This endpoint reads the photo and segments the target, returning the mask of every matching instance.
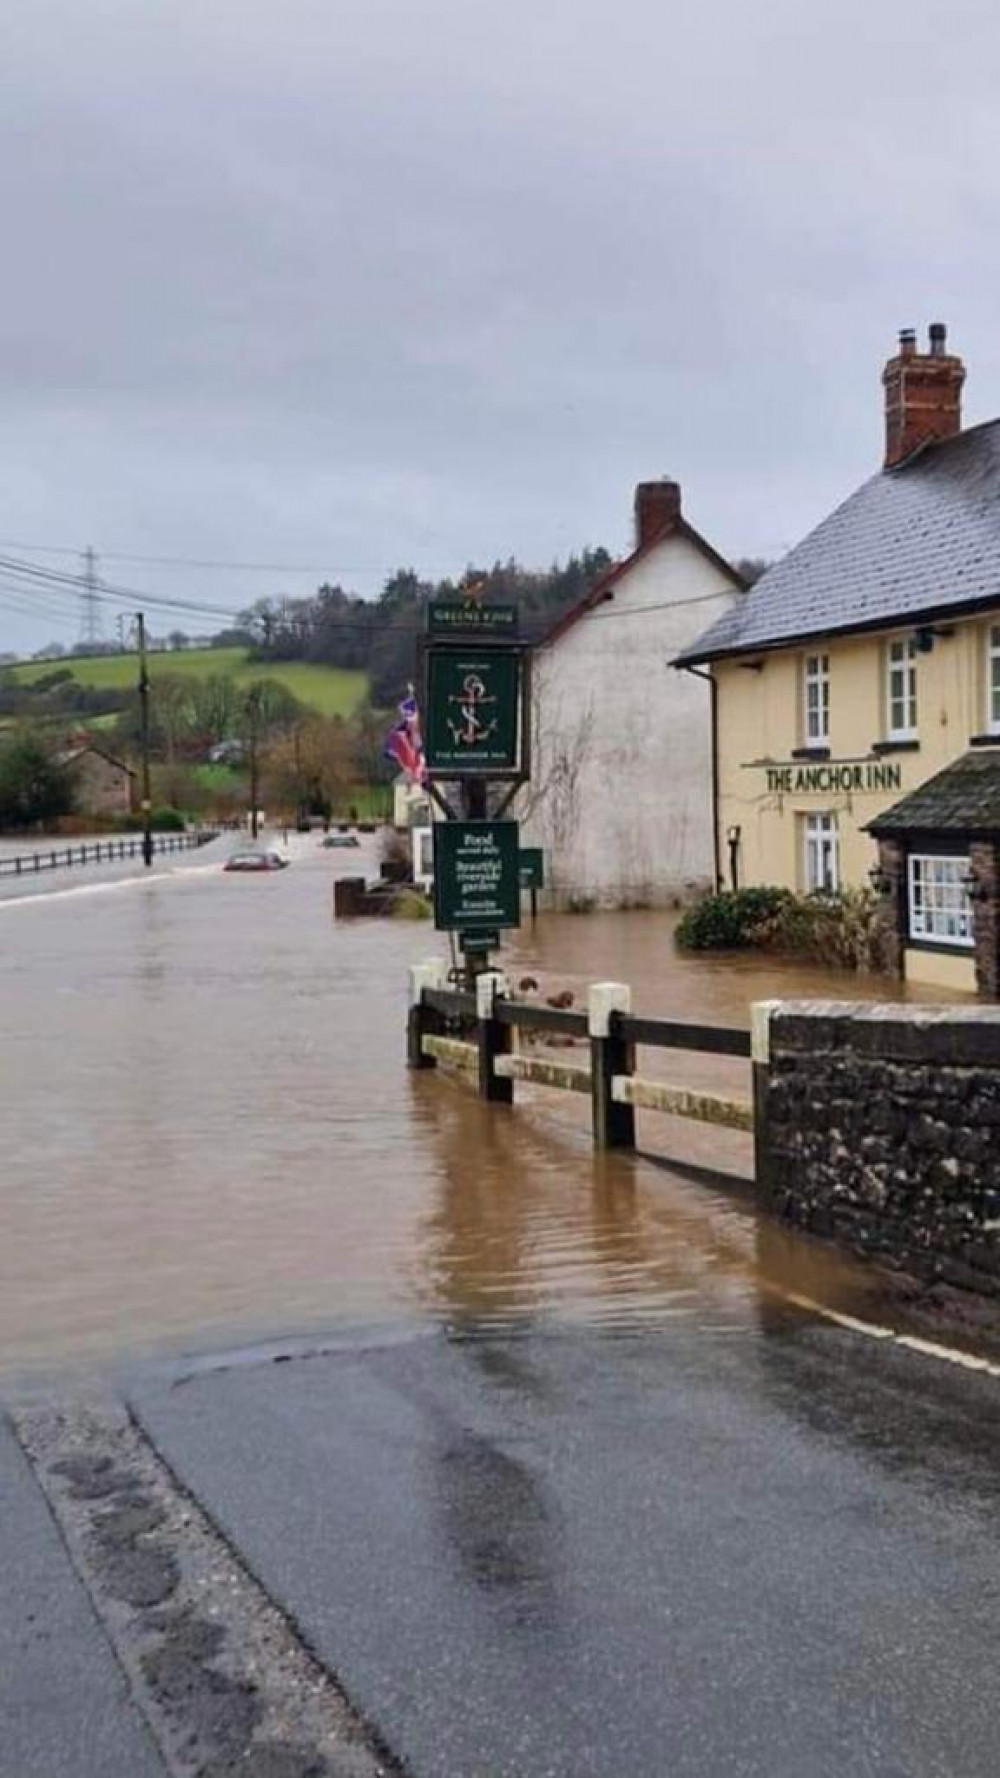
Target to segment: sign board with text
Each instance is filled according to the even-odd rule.
[[[428,634],[435,637],[455,636],[462,638],[471,636],[512,640],[518,634],[518,607],[512,604],[483,604],[473,600],[439,601],[432,602],[427,608]]]
[[[791,762],[787,763],[760,762],[758,769],[764,771],[766,788],[769,794],[876,792],[894,791],[901,789],[901,769],[899,764],[877,758],[859,760],[834,760],[818,763]]]
[[[521,655],[517,650],[472,645],[468,647],[432,648],[428,654],[424,745],[427,769],[431,776],[454,778],[476,775],[491,777],[517,776],[520,764],[521,718]]]
[[[520,882],[517,821],[442,821],[434,825],[434,905],[436,929],[468,932],[496,931],[520,926]]]
[[[520,848],[519,857],[520,880],[522,888],[536,890],[544,888],[544,853],[541,847]]]

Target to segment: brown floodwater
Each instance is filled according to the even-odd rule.
[[[867,1282],[856,1269],[758,1223],[748,1199],[685,1174],[691,1165],[747,1174],[746,1139],[648,1115],[640,1117],[640,1145],[661,1160],[592,1155],[582,1100],[520,1088],[521,1108],[488,1107],[443,1073],[408,1075],[403,1062],[408,964],[444,947],[422,922],[333,923],[332,882],[337,871],[374,870],[374,853],[329,854],[311,837],[291,841],[292,869],[269,877],[224,876],[220,863],[231,843],[158,865],[145,881],[133,869],[53,873],[37,890],[4,884],[0,909],[0,1367],[91,1365],[168,1349],[192,1350],[354,1327],[444,1323],[464,1328],[597,1323],[613,1328],[694,1315],[702,1325],[737,1333],[764,1310],[791,1271],[799,1288],[854,1299]],[[545,917],[512,938],[504,959],[514,979],[529,971],[553,989],[609,978],[632,982],[638,1010],[745,1026],[753,1000],[778,995],[886,997],[886,984],[747,957],[679,958],[672,946],[672,915],[634,912],[623,916]],[[747,1091],[747,1065],[708,1057],[646,1057],[643,1066],[685,1081]]]

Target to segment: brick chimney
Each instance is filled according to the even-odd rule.
[[[946,351],[946,327],[942,322],[930,325],[928,352],[918,353],[915,331],[907,329],[900,333],[898,354],[886,364],[882,379],[885,390],[886,446],[885,467],[889,469],[902,461],[924,442],[950,438],[961,432],[961,393],[966,374],[962,360]]]
[[[681,517],[681,490],[679,484],[669,479],[640,483],[636,486],[634,503],[636,547],[642,548],[670,530]]]

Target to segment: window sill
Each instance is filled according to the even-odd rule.
[[[874,742],[871,747],[872,754],[878,756],[886,754],[902,752],[910,752],[919,750],[920,743],[918,738],[901,738]]]
[[[793,760],[828,760],[832,754],[828,744],[814,744],[792,749],[790,756]]]
[[[971,736],[969,742],[970,747],[980,747],[995,746],[1000,747],[1000,732],[995,733],[987,733]]]
[[[959,957],[975,958],[975,940],[965,942],[949,940],[936,941],[923,938],[917,938],[907,935],[904,941],[906,948],[927,953],[947,954]]]

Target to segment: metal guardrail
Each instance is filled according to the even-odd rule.
[[[755,1066],[753,1099],[712,1093],[642,1077],[635,1071],[636,1050],[643,1046],[753,1059],[750,1030],[632,1016],[629,989],[623,984],[599,984],[590,990],[587,1012],[507,998],[502,977],[494,973],[480,977],[477,994],[441,986],[441,966],[433,962],[412,970],[408,1040],[408,1064],[416,1070],[447,1063],[477,1077],[480,1097],[511,1105],[515,1080],[591,1095],[594,1142],[600,1148],[634,1148],[636,1106],[748,1133],[756,1131],[758,1084]],[[554,1033],[571,1042],[589,1042],[589,1068],[579,1061],[513,1051],[514,1031]]]
[[[94,863],[117,861],[143,855],[143,837],[138,835],[123,839],[110,839],[10,856],[0,856],[0,878],[31,875],[47,870]],[[199,831],[195,833],[154,834],[152,842],[153,851],[158,854],[196,849],[218,836],[214,831]]]

